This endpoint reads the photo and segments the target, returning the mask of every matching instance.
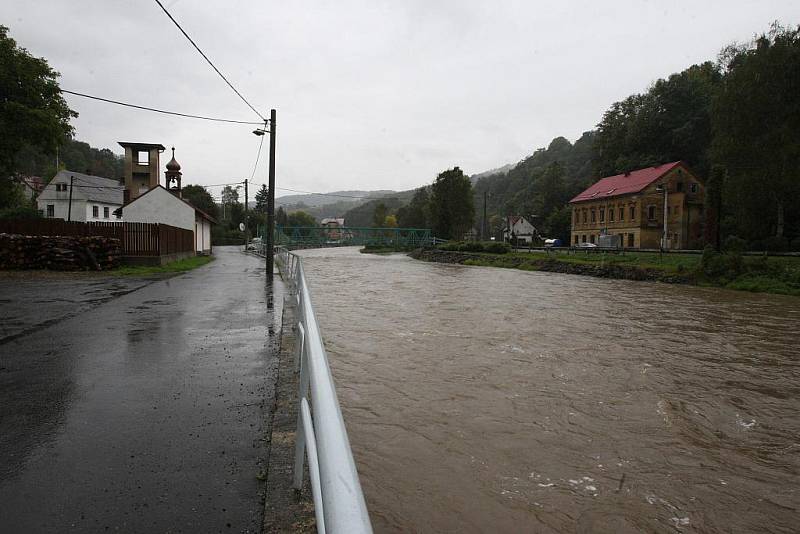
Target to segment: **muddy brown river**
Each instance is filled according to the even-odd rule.
[[[350,248],[304,251],[306,271],[375,532],[799,532],[800,523],[800,298],[556,274],[423,263],[400,255],[374,256]]]

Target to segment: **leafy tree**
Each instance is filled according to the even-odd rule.
[[[316,226],[316,221],[313,216],[303,211],[296,211],[289,214],[287,218],[287,227],[301,227]]]
[[[213,198],[203,186],[189,184],[182,188],[182,194],[183,198],[199,209],[216,218],[218,215],[218,207],[214,201]]]
[[[705,216],[704,237],[705,243],[712,246],[715,251],[720,251],[720,224],[722,213],[722,198],[725,176],[725,168],[719,164],[712,167],[711,173],[706,183],[705,194],[705,205],[704,212]]]
[[[437,237],[448,239],[459,239],[472,227],[474,220],[474,202],[471,182],[458,166],[439,174],[433,183],[430,203],[431,209],[431,217],[435,233]]]
[[[372,226],[378,228],[383,227],[388,211],[387,206],[383,202],[379,202],[375,207],[373,214],[373,219]]]
[[[68,121],[78,115],[69,108],[61,94],[57,79],[59,74],[50,68],[45,59],[33,57],[10,37],[7,26],[0,26],[0,209],[10,206],[17,201],[12,175],[16,171],[15,158],[23,147],[28,146],[51,152],[67,137],[74,132]]]
[[[257,212],[266,213],[268,206],[269,191],[266,185],[263,183],[261,187],[258,191],[255,196],[256,204],[255,208]]]
[[[399,208],[396,215],[398,226],[405,228],[429,228],[429,221],[430,199],[428,191],[428,187],[421,187],[415,191],[414,195],[408,204]]]
[[[747,45],[729,47],[722,52],[722,62],[725,69],[724,81],[714,101],[713,111],[715,160],[727,168],[728,176],[725,191],[725,200],[736,220],[742,237],[754,239],[772,235],[783,238],[787,223],[800,233],[800,209],[796,200],[800,194],[800,143],[797,136],[800,131],[800,27],[792,29],[782,27],[776,23],[767,34],[762,35]]]
[[[381,197],[383,198],[367,201],[348,210],[344,213],[346,225],[350,227],[373,227],[375,224],[374,215],[375,217],[375,209],[378,204],[383,203],[386,207],[387,213],[397,209],[402,205],[402,201],[398,198],[394,197]]]
[[[238,191],[239,187],[235,188],[227,184],[224,188],[221,195],[223,204],[233,204],[239,202],[239,193]]]
[[[288,223],[288,217],[283,207],[282,206],[277,208],[275,221],[277,226],[286,226]]]
[[[398,225],[396,216],[394,215],[387,215],[384,220],[382,226],[388,228],[397,228]]]
[[[677,160],[684,160],[702,176],[707,172],[712,135],[711,122],[711,104],[714,92],[721,80],[721,74],[715,64],[706,62],[659,80],[644,94],[636,94],[614,104],[604,114],[595,138],[595,172],[598,177],[606,176]]]

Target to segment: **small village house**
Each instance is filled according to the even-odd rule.
[[[37,197],[37,206],[44,217],[83,222],[96,222],[101,221],[112,222],[121,220],[117,210],[123,205],[123,186],[116,180],[61,169]],[[72,190],[70,201],[70,189]]]
[[[150,169],[140,173],[142,178],[147,177],[148,182],[126,175],[126,183],[131,182],[134,188],[131,192],[132,199],[124,205],[123,212],[126,222],[159,223],[194,231],[195,253],[200,254],[211,254],[211,225],[217,223],[212,217],[182,198],[181,182],[182,176],[181,167],[175,159],[173,147],[173,157],[166,167],[165,178],[166,188],[158,183],[158,179],[153,183]],[[131,154],[135,151],[136,144],[125,143],[127,159],[129,153],[127,148],[131,148]],[[138,164],[129,166],[126,160],[126,173],[144,165]],[[149,161],[158,166],[158,157],[149,153]],[[161,145],[140,145],[147,147],[156,147]]]
[[[15,177],[15,181],[20,185],[24,196],[27,200],[32,201],[41,193],[45,186],[44,181],[40,176],[31,176],[19,175]]]
[[[665,249],[700,248],[702,238],[704,186],[683,162],[678,161],[603,178],[571,200],[572,212],[571,245],[577,246],[583,243],[600,243],[600,236],[614,236],[609,240],[624,248],[661,248],[665,216],[668,228]]]
[[[343,234],[341,230],[345,225],[345,218],[323,218],[321,221],[320,226],[326,229],[325,232],[327,239],[339,241],[343,238]]]
[[[538,231],[528,220],[521,216],[511,216],[506,218],[506,226],[503,230],[503,235],[504,241],[510,242],[515,239],[519,243],[531,244],[534,238],[538,236]]]

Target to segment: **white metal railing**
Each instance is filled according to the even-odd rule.
[[[301,258],[285,249],[275,248],[276,264],[297,305],[295,368],[300,372],[299,404],[294,467],[294,488],[301,489],[303,481],[304,460],[307,456],[318,533],[371,533],[372,529],[339,404],[320,331],[311,302]]]

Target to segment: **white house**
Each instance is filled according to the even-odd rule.
[[[215,222],[213,218],[159,184],[140,195],[123,207],[123,215],[126,222],[159,223],[194,231],[196,253],[201,254],[211,254],[211,225]]]
[[[44,217],[85,222],[95,222],[100,221],[113,222],[122,220],[113,212],[122,206],[124,186],[119,181],[101,177],[61,169],[37,197],[38,208]],[[72,194],[70,203],[70,189],[72,189]]]
[[[511,216],[506,219],[506,226],[503,230],[504,241],[510,241],[514,237],[520,242],[531,243],[534,238],[538,236],[538,232],[536,228],[522,216]],[[510,226],[510,233],[509,230],[509,224]]]

